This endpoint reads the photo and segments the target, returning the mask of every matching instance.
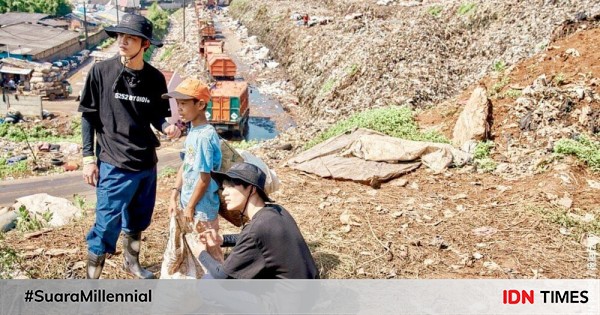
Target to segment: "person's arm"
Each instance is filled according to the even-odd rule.
[[[196,204],[201,200],[210,184],[211,177],[209,173],[202,172],[194,189],[192,193],[189,201],[184,211],[184,215],[189,222],[192,222],[195,210]]]
[[[170,204],[169,209],[168,208],[170,216],[174,215],[179,207],[179,200],[183,181],[182,177],[183,171],[183,164],[182,164],[179,169],[177,175],[175,183],[172,189]]]
[[[226,234],[222,236],[223,240],[223,242],[221,245],[221,247],[231,247],[235,246],[239,238],[239,234]]]
[[[94,157],[94,141],[95,131],[93,126],[93,122],[95,113],[84,112],[82,115],[81,125],[82,133],[82,149],[83,157]]]
[[[200,262],[207,270],[211,276],[215,279],[226,279],[231,277],[224,273],[223,269],[223,265],[214,259],[206,250],[202,250],[198,258]]]
[[[84,86],[82,90],[82,95],[78,109],[82,114],[81,128],[82,134],[83,175],[84,181],[91,186],[96,186],[99,172],[94,153],[95,137],[96,128],[98,128],[100,118],[98,110],[100,94],[100,90],[98,84],[96,67],[94,66],[88,75]]]

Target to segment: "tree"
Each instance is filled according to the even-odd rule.
[[[71,4],[66,0],[0,0],[0,13],[13,12],[43,13],[54,16],[62,16],[72,12]]]

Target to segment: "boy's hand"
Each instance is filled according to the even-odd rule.
[[[178,208],[177,200],[175,199],[171,199],[170,204],[168,209],[170,217],[171,216],[175,216]]]
[[[168,138],[170,139],[179,138],[181,135],[181,130],[175,125],[170,125],[166,127],[164,131]]]
[[[192,223],[193,221],[194,214],[195,210],[193,207],[189,207],[189,206],[184,209],[184,216],[187,222],[188,222]]]

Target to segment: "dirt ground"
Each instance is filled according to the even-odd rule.
[[[589,183],[600,181],[600,176],[573,157],[552,158],[541,172],[503,174],[478,172],[474,167],[454,168],[438,174],[423,168],[374,189],[367,185],[324,179],[285,167],[284,160],[269,159],[269,147],[255,151],[278,173],[283,189],[273,194],[273,198],[293,214],[310,246],[323,278],[384,278],[407,279],[450,278],[550,279],[565,279],[600,278],[591,252],[599,249],[586,247],[586,242],[592,234],[600,234],[600,190]],[[26,276],[33,278],[84,278],[86,253],[85,235],[93,223],[93,210],[88,209],[87,215],[67,226],[36,235],[13,232],[6,234],[4,242],[17,250],[23,258],[21,268]],[[562,72],[566,84],[583,81],[600,94],[600,87],[591,80],[600,77],[600,57],[596,48],[600,38],[600,29],[582,30],[552,43],[546,51],[525,60],[506,70],[511,82],[499,92],[527,86],[540,75],[555,76]],[[152,272],[159,273],[168,234],[167,198],[174,179],[172,175],[160,177],[158,199],[152,226],[145,232],[141,260]],[[503,161],[509,149],[500,141],[510,135],[529,147],[530,156],[546,147],[547,143],[539,137],[532,145],[515,125],[513,109],[515,98],[491,98],[495,123],[492,127],[492,135],[499,144],[491,156],[496,160]],[[439,130],[450,137],[461,108],[475,86],[482,84],[491,88],[502,77],[493,73],[467,89],[457,97],[419,115],[418,120],[422,128]],[[122,259],[119,243],[118,253],[107,261],[102,278],[131,278],[121,269]],[[566,48],[575,48],[582,55],[578,60],[565,55]],[[598,109],[598,102],[586,103],[582,100],[574,105],[579,109],[585,104]],[[50,249],[76,249],[76,252],[54,254]],[[225,232],[237,232],[237,228],[223,222]],[[560,200],[569,199],[573,203],[567,207]]]

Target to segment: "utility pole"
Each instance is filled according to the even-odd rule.
[[[84,21],[85,39],[85,44],[86,50],[89,50],[88,39],[87,21],[87,13],[86,8],[87,4],[87,0],[84,0]]]
[[[117,22],[117,26],[119,23],[119,12],[118,8],[119,8],[118,4],[118,0],[115,0],[116,16]]]
[[[186,1],[184,0],[183,1],[183,28],[182,26],[183,32],[183,43],[185,43],[185,30],[186,26],[185,17]]]

